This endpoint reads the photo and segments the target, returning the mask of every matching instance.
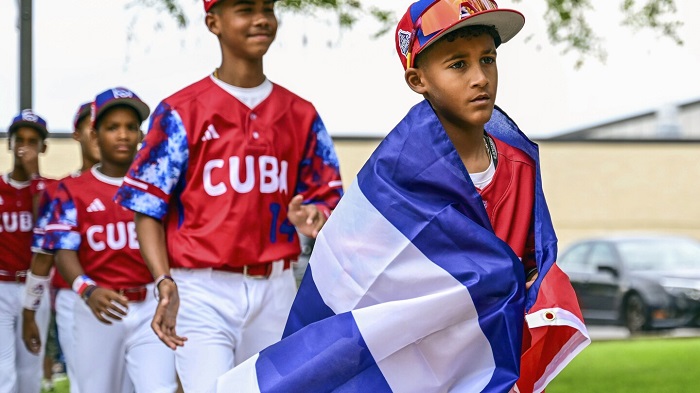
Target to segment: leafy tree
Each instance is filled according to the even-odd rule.
[[[593,10],[590,0],[542,0],[546,2],[545,19],[547,26],[547,34],[550,42],[563,48],[564,53],[573,52],[579,55],[576,66],[581,66],[587,57],[595,57],[604,62],[606,56],[601,37],[594,32],[587,20]],[[383,3],[378,0],[282,0],[275,6],[282,12],[310,14],[317,10],[328,11],[335,15],[338,26],[342,29],[351,29],[360,18],[370,17],[379,22],[380,28],[374,35],[378,36],[393,30],[397,17],[391,12],[379,6],[368,4],[373,3]],[[648,29],[655,31],[682,46],[683,42],[678,33],[678,28],[683,24],[674,18],[677,11],[675,0],[617,0],[624,15],[623,25],[636,29]],[[154,8],[171,16],[180,28],[187,28],[188,19],[180,3],[188,0],[134,0],[133,5],[141,5]],[[511,0],[518,3],[523,0]]]

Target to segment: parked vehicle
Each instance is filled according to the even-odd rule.
[[[558,263],[564,272],[568,274],[577,295],[585,321],[590,324],[607,324],[624,325],[632,332],[655,329],[665,329],[691,325],[700,326],[700,241],[691,238],[667,235],[621,235],[586,239],[573,244],[562,254]]]

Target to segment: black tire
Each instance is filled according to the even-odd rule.
[[[631,333],[637,333],[642,331],[649,330],[649,321],[648,308],[641,297],[636,294],[630,294],[625,303],[624,315],[625,321],[625,325]]]

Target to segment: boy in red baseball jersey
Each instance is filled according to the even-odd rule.
[[[37,354],[42,344],[39,334],[39,330],[34,317],[35,311],[39,306],[41,293],[46,290],[49,282],[51,288],[56,290],[55,301],[56,322],[58,333],[58,338],[65,360],[69,380],[77,380],[73,368],[73,313],[74,303],[79,297],[58,273],[51,274],[51,269],[54,264],[54,254],[43,247],[45,227],[50,220],[52,210],[51,203],[55,191],[59,183],[53,182],[46,187],[39,200],[38,215],[34,229],[32,245],[33,256],[30,274],[41,284],[27,288],[23,313],[23,339],[28,349]],[[82,162],[81,169],[73,173],[67,177],[76,177],[99,162],[100,153],[95,139],[90,139],[91,123],[91,102],[81,104],[75,114],[73,123],[74,127],[72,138],[80,143]],[[72,393],[78,393],[77,383],[73,383],[70,388]]]
[[[343,193],[338,163],[330,136],[313,105],[267,79],[263,71],[263,57],[276,36],[277,26],[273,0],[204,0],[207,27],[219,39],[223,62],[212,74],[165,99],[154,112],[148,134],[116,197],[120,204],[136,212],[136,223],[142,254],[156,280],[160,301],[151,326],[164,343],[176,351],[178,373],[186,392],[207,391],[219,375],[279,339],[296,291],[295,279],[289,264],[301,253],[296,230],[314,238]]]
[[[51,220],[46,227],[45,247],[55,252],[56,264],[62,276],[86,302],[76,302],[74,308],[74,368],[80,392],[173,392],[177,388],[173,353],[162,346],[148,326],[156,302],[153,290],[153,281],[140,255],[132,212],[115,204],[111,201],[132,161],[141,138],[140,124],[149,115],[149,108],[132,92],[124,88],[114,88],[99,94],[92,105],[93,137],[97,139],[102,162],[79,176],[63,179],[55,193]]]
[[[26,275],[31,263],[31,245],[35,206],[34,202],[39,192],[45,188],[46,184],[39,174],[38,156],[46,150],[45,140],[48,135],[46,121],[30,110],[24,110],[15,117],[8,130],[9,148],[14,156],[14,166],[12,171],[0,177],[0,376],[0,392],[28,392],[35,393],[39,391],[42,373],[43,348],[35,354],[28,351],[23,344],[21,335],[23,298],[26,285],[32,287],[38,284]],[[37,334],[45,342],[49,315],[48,292],[44,291],[40,296],[44,297],[44,304],[36,310],[36,318],[41,328]]]

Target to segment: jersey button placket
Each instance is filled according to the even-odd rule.
[[[251,137],[252,135],[252,139],[257,141],[260,137],[259,131],[255,128],[257,128],[255,124],[258,117],[256,113],[255,112],[251,112],[249,116],[249,122],[248,120],[249,129],[252,130]]]

